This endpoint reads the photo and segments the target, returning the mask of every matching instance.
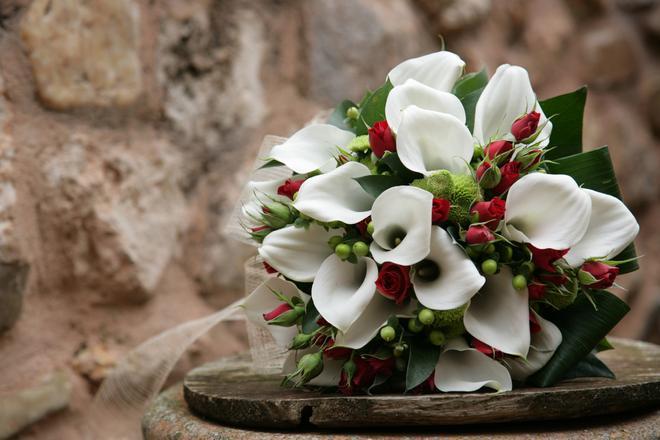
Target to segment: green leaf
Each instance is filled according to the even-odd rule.
[[[468,128],[472,133],[474,126],[474,122],[476,105],[485,87],[483,87],[472,91],[474,92],[469,93],[462,98],[460,100],[464,108],[466,115],[466,123]]]
[[[565,174],[574,178],[577,183],[585,188],[611,195],[622,200],[621,194],[607,145],[597,149],[556,159],[553,163],[547,163],[548,172],[555,174]],[[627,260],[636,258],[635,244],[631,244],[612,260]],[[621,274],[636,271],[639,267],[637,260],[632,260],[618,266]]]
[[[397,153],[391,153],[387,154],[380,159],[379,164],[383,164],[387,166],[390,170],[407,183],[409,183],[416,179],[422,178],[424,175],[409,170],[404,166],[399,158]]]
[[[614,379],[616,375],[599,359],[591,352],[573,368],[564,375],[563,379],[568,379],[584,377],[602,377]]]
[[[607,334],[623,317],[629,310],[629,306],[616,296],[606,291],[599,290],[591,292],[591,296],[598,309],[596,309],[584,294],[579,295],[574,303],[563,310],[552,313],[546,313],[545,317],[555,324],[561,331],[563,340],[554,355],[544,367],[528,379],[528,383],[537,386],[544,387],[551,386],[561,379],[593,350]]]
[[[551,160],[582,152],[582,137],[583,117],[587,94],[587,87],[583,86],[574,92],[554,97],[540,102],[540,105],[543,111],[548,118],[552,117],[551,121],[553,125],[550,138],[549,147],[555,147],[544,156]]]
[[[344,100],[336,107],[329,117],[327,121],[328,124],[333,125],[341,129],[350,131],[354,131],[351,121],[347,118],[346,114],[347,110],[351,107],[358,107],[355,103],[349,100]]]
[[[408,364],[406,374],[406,392],[419,385],[427,379],[436,367],[440,353],[440,347],[434,346],[426,343],[416,342],[410,343],[410,351]]]
[[[361,177],[354,178],[361,186],[365,191],[374,197],[378,197],[382,192],[392,187],[396,186],[405,185],[404,181],[398,177],[391,175],[369,175]]]
[[[393,87],[388,79],[383,86],[371,93],[366,95],[360,106],[360,112],[356,126],[356,135],[364,135],[368,133],[368,128],[378,121],[385,120],[385,104],[388,96]]]
[[[320,315],[315,306],[312,299],[310,299],[306,307],[305,314],[302,321],[302,332],[308,334],[313,332],[320,327],[316,322]]]
[[[272,167],[284,166],[284,164],[274,159],[271,159],[257,169],[273,168]]]
[[[598,343],[595,349],[598,352],[614,349],[614,347],[605,336],[599,343]]]
[[[456,83],[453,88],[452,93],[460,99],[473,92],[486,86],[488,79],[488,75],[485,67],[481,71],[468,73],[462,76]]]

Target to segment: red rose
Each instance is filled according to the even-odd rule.
[[[473,225],[468,228],[466,235],[466,242],[471,245],[476,244],[482,244],[487,243],[496,239],[493,233],[487,226],[481,225]]]
[[[279,272],[271,266],[271,265],[264,261],[263,263],[262,263],[265,270],[268,274],[274,274]]]
[[[540,118],[540,113],[534,111],[518,119],[513,123],[511,128],[511,132],[518,142],[528,138],[534,134],[537,130]]]
[[[447,220],[449,216],[450,208],[450,203],[448,200],[440,198],[433,198],[432,205],[432,222],[434,224],[443,222]]]
[[[299,190],[300,186],[304,183],[305,179],[299,179],[293,180],[288,178],[283,184],[278,187],[277,192],[278,195],[285,196],[293,200],[294,196]]]
[[[470,212],[478,214],[478,221],[483,222],[492,230],[496,229],[499,223],[499,220],[503,219],[505,212],[505,201],[495,196],[491,201],[478,202],[473,205]]]
[[[584,263],[580,269],[581,272],[586,272],[592,276],[597,280],[592,283],[587,284],[583,282],[585,284],[590,288],[595,289],[605,289],[612,286],[620,270],[618,267],[608,265],[602,262],[590,261]]]
[[[282,303],[274,309],[272,311],[265,313],[262,315],[265,321],[270,321],[276,318],[284,313],[293,309],[290,305],[286,303]]]
[[[507,191],[520,177],[520,163],[515,161],[507,163],[500,168],[501,173],[501,177],[499,183],[492,190],[493,194],[500,195]]]
[[[513,149],[513,143],[508,141],[501,140],[495,141],[486,146],[484,150],[485,155],[490,159],[493,160],[498,156],[500,156],[500,159],[504,160],[508,157],[508,153]]]
[[[401,304],[410,296],[410,282],[409,267],[389,262],[385,262],[380,269],[378,277],[375,283],[380,294],[389,299],[394,300],[397,304]]]
[[[495,359],[500,359],[504,357],[502,352],[483,342],[476,338],[472,337],[470,345],[477,350],[482,353],[486,355]]]
[[[526,244],[532,253],[532,259],[534,264],[538,267],[546,271],[554,273],[557,272],[553,264],[558,260],[562,258],[567,253],[569,249],[560,250],[550,249],[539,249],[530,244]]]
[[[342,368],[339,385],[339,390],[344,394],[352,394],[355,389],[365,389],[372,385],[377,376],[392,376],[395,365],[395,359],[392,357],[383,360],[370,357],[365,359],[359,356],[355,356],[353,360],[356,368],[350,383],[348,383],[348,375]]]
[[[531,300],[540,300],[545,297],[546,289],[546,285],[539,283],[536,279],[535,281],[527,285],[529,298]]]
[[[368,235],[367,232],[368,225],[371,221],[371,217],[370,216],[365,219],[355,224],[355,226],[358,230],[359,231],[361,236],[365,237]]]
[[[372,150],[375,155],[380,158],[384,155],[385,151],[389,151],[393,152],[396,151],[396,142],[387,122],[385,120],[374,123],[372,127],[368,129],[369,142]]]
[[[540,325],[535,315],[534,315],[530,310],[529,315],[530,333],[533,334],[540,332],[542,330]]]
[[[334,339],[330,338],[327,342],[324,351],[325,356],[331,359],[337,360],[348,359],[352,353],[352,349],[344,347],[334,347],[334,343],[335,343]]]

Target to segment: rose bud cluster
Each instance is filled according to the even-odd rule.
[[[380,158],[384,155],[386,151],[395,152],[396,150],[396,142],[393,134],[386,120],[383,120],[375,123],[368,129],[369,143],[373,152],[376,157]]]

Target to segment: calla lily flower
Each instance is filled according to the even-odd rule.
[[[541,369],[552,357],[562,341],[562,335],[559,329],[551,322],[543,318],[535,312],[530,310],[535,317],[541,329],[540,331],[531,335],[531,345],[526,359],[518,358],[511,358],[506,360],[505,364],[513,379],[523,381],[529,376]]]
[[[245,190],[248,194],[246,202],[241,206],[242,219],[246,225],[251,226],[260,223],[255,219],[259,219],[262,213],[262,205],[271,201],[277,201],[286,203],[290,200],[283,196],[277,195],[277,190],[286,180],[286,178],[264,181],[249,181]]]
[[[345,148],[355,136],[355,134],[327,124],[312,124],[301,129],[282,144],[274,146],[269,154],[269,158],[279,161],[295,172],[301,174],[305,174],[316,170],[327,171],[336,168],[336,158],[339,154],[338,148]]]
[[[409,266],[420,261],[428,255],[430,250],[431,226],[431,214],[433,195],[427,191],[411,186],[397,186],[385,190],[375,201],[372,208],[371,216],[374,227],[373,240],[370,247],[371,253],[375,261],[381,264],[387,261],[402,265]]]
[[[349,224],[355,224],[369,216],[375,198],[364,191],[355,178],[364,176],[371,175],[369,168],[357,162],[348,162],[325,174],[319,175],[306,180],[300,188],[294,204],[296,209],[306,215],[323,222],[339,221]]]
[[[434,276],[430,277],[417,270],[413,276],[412,281],[418,301],[427,308],[438,310],[450,310],[466,304],[479,290],[485,284],[485,279],[479,272],[474,264],[461,248],[457,246],[452,238],[445,230],[438,226],[432,226],[430,253],[425,257],[425,262],[438,268],[437,272],[432,270]]]
[[[397,151],[400,159],[404,166],[410,170],[429,175],[441,170],[447,170],[456,174],[469,174],[469,163],[472,158],[474,149],[472,136],[464,123],[452,115],[429,110],[425,110],[413,105],[406,108],[402,113],[397,135]]]
[[[389,73],[388,77],[391,83],[395,86],[402,85],[409,79],[413,79],[421,83],[440,91],[450,92],[456,82],[462,74],[466,63],[457,55],[448,51],[441,51],[407,60],[394,67]]]
[[[312,282],[319,268],[323,262],[333,251],[328,244],[328,240],[334,234],[331,230],[327,231],[322,227],[311,223],[308,228],[300,228],[293,226],[289,226],[273,231],[266,236],[258,250],[261,257],[276,270],[292,280],[302,282]]]
[[[403,110],[412,105],[427,110],[450,114],[455,117],[464,125],[466,117],[464,108],[459,99],[451,93],[438,90],[423,84],[413,79],[408,79],[404,84],[393,88],[388,95],[385,108],[385,114],[389,126],[394,132],[398,132]]]
[[[487,387],[499,391],[508,391],[512,389],[512,382],[510,374],[505,367],[495,360],[480,352],[468,346],[463,338],[456,338],[449,341],[444,350],[440,355],[435,369],[434,380],[437,388],[444,392],[468,392],[475,391],[483,387]]]
[[[264,319],[263,314],[269,312],[282,303],[273,292],[277,292],[290,299],[296,297],[302,299],[305,303],[309,300],[309,296],[300,291],[293,283],[282,279],[273,277],[268,279],[260,285],[244,300],[243,305],[245,314],[248,320],[255,325],[268,330],[278,345],[283,348],[287,348],[291,344],[292,340],[298,332],[296,326],[288,327],[269,325]]]
[[[513,276],[511,270],[506,266],[501,269],[499,274],[488,276],[485,284],[481,291],[473,297],[465,313],[463,321],[466,329],[471,335],[494,348],[508,354],[523,357],[527,356],[530,344],[529,313],[528,293],[527,289],[519,290],[514,289],[512,283]]]
[[[486,145],[491,141],[503,139],[511,141],[515,140],[511,134],[511,127],[514,121],[528,113],[535,111],[540,113],[539,127],[543,127],[538,139],[541,147],[547,146],[552,128],[552,123],[547,119],[540,106],[531,85],[527,71],[522,67],[505,64],[499,67],[484,89],[480,96],[475,109],[474,136],[477,142],[482,145]]]
[[[581,189],[571,177],[564,175],[556,175],[540,173],[531,173],[521,178],[510,187],[506,202],[506,209],[502,231],[503,235],[511,240],[526,243],[530,243],[535,247],[541,249],[567,249],[578,243],[585,233],[589,224],[592,205],[591,197],[586,191]]]

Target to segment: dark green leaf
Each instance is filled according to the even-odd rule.
[[[600,148],[582,153],[556,159],[554,163],[548,163],[547,167],[549,172],[555,174],[564,174],[569,175],[575,179],[578,184],[586,188],[604,193],[622,199],[608,148],[609,147],[605,146]],[[636,257],[635,244],[631,244],[612,260],[627,260]],[[636,260],[621,264],[619,267],[621,273],[627,273],[637,270],[639,266]]]
[[[460,99],[473,92],[486,86],[488,81],[488,77],[485,67],[480,72],[473,72],[463,75],[456,83],[453,88],[452,93]]]
[[[367,95],[363,100],[360,107],[360,114],[356,126],[356,135],[364,135],[368,133],[368,128],[378,121],[385,120],[385,104],[390,91],[393,87],[389,80],[383,85],[372,93]]]
[[[584,377],[602,377],[614,379],[615,377],[614,373],[599,359],[592,353],[589,353],[586,357],[564,375],[563,379],[568,379]]]
[[[260,165],[259,169],[271,168],[273,167],[284,166],[284,164],[274,159],[271,159],[261,166]]]
[[[312,299],[310,299],[306,307],[305,314],[302,321],[302,329],[303,333],[309,334],[319,328],[317,321],[320,315],[315,306]]]
[[[346,115],[347,110],[351,107],[357,107],[355,103],[349,100],[344,100],[337,106],[331,114],[327,121],[327,123],[335,126],[344,130],[355,131],[351,124]]]
[[[551,121],[553,125],[550,140],[549,147],[555,147],[544,156],[552,160],[566,156],[582,152],[582,135],[583,117],[587,94],[587,88],[584,86],[574,92],[554,97],[540,102],[540,106],[547,117],[552,117]]]
[[[408,364],[406,374],[406,391],[411,390],[425,381],[435,369],[440,353],[440,347],[435,346],[425,343],[414,341],[410,346],[410,351]]]
[[[386,155],[378,162],[387,166],[390,170],[407,183],[411,182],[416,179],[422,178],[424,175],[409,170],[403,165],[399,158],[397,153],[391,153]]]
[[[591,295],[597,307],[597,311],[584,294],[579,295],[572,305],[560,311],[552,313],[547,313],[545,317],[557,325],[562,334],[562,342],[549,362],[540,370],[528,379],[528,383],[536,386],[545,387],[553,385],[562,378],[594,349],[597,345],[607,334],[623,317],[629,310],[628,305],[616,296],[606,291],[592,291]]]
[[[598,352],[610,350],[614,348],[606,337],[605,337],[598,343],[595,349]]]
[[[374,197],[378,197],[381,193],[389,188],[396,186],[405,185],[404,181],[398,177],[391,175],[367,175],[369,176],[360,177],[353,179],[358,182],[365,191]]]
[[[483,87],[472,91],[474,92],[469,93],[462,98],[460,100],[464,108],[466,115],[466,123],[468,128],[472,133],[474,126],[474,121],[476,105],[480,96],[484,89]]]
[[[372,395],[377,389],[383,385],[389,380],[391,376],[385,375],[377,375],[373,382],[369,387],[367,390],[367,395]]]

